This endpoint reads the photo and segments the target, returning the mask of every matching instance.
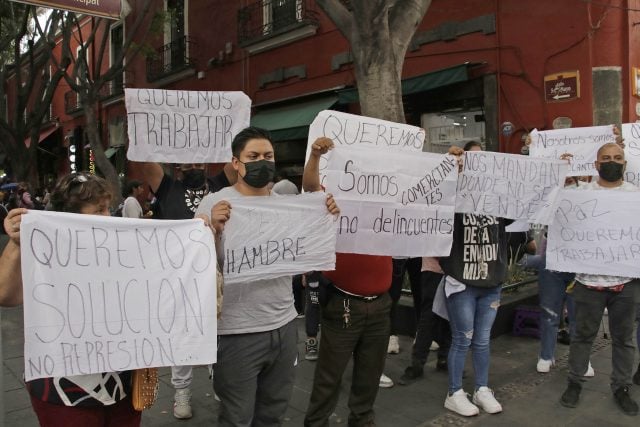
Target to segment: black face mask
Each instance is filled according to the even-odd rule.
[[[264,188],[269,182],[273,181],[275,173],[275,162],[267,160],[257,160],[259,161],[245,162],[247,163],[241,162],[245,165],[246,173],[242,178],[249,186],[256,188]]]
[[[200,188],[204,186],[206,180],[204,170],[200,169],[191,169],[189,170],[182,171],[183,178],[182,181],[187,188],[195,189]]]
[[[600,167],[598,171],[600,178],[606,181],[610,182],[614,182],[618,181],[623,178],[623,174],[625,163],[619,163],[612,161],[607,162],[603,162],[599,164]]]

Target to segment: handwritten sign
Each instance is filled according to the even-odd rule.
[[[229,200],[232,207],[232,214],[224,229],[224,237],[225,258],[223,268],[226,285],[293,275],[315,270],[324,271],[335,269],[335,252],[336,238],[334,230],[334,216],[328,213],[326,206],[326,195],[319,193],[309,193],[304,195],[276,197],[245,197]]]
[[[129,160],[181,163],[219,163],[231,161],[231,141],[239,131],[249,126],[251,101],[243,92],[178,91],[154,89],[125,89],[125,98],[128,120],[128,134],[129,142],[127,156]]]
[[[573,155],[567,176],[574,176],[597,175],[594,163],[596,159],[598,149],[606,143],[615,142],[612,125],[591,127],[560,129],[545,131],[539,131],[535,129],[531,132],[530,156],[535,157],[558,160],[562,154],[569,153]]]
[[[520,219],[535,223],[548,224],[553,218],[557,196],[564,185],[568,166],[566,161],[535,158],[525,156],[490,152],[468,151],[465,155],[463,172],[458,178],[456,212],[484,214],[513,219]]]
[[[341,147],[327,153],[326,176],[326,190],[335,196],[341,210],[338,226],[337,250],[341,252],[398,256],[448,256],[451,245],[457,171],[457,162],[453,156],[429,153],[390,152],[386,150],[357,147]]]
[[[621,125],[621,133],[624,140],[625,147],[624,150],[627,163],[624,176],[625,181],[630,182],[637,186],[640,186],[640,123],[630,123]]]
[[[640,226],[637,219],[640,214],[640,192],[596,190],[562,190],[555,219],[549,227],[547,253],[547,268],[551,270],[581,273],[630,277],[640,277]]]
[[[212,233],[200,220],[170,221],[156,221],[36,211],[31,211],[22,219],[21,234],[22,238],[21,253],[24,293],[25,351],[25,376],[27,381],[37,378],[120,371],[149,367],[207,364],[216,362],[216,293],[215,250]]]
[[[349,114],[330,110],[326,110],[319,113],[310,126],[307,146],[306,159],[310,156],[312,143],[319,137],[329,137],[335,145],[334,150],[339,150],[343,147],[354,146],[383,149],[387,152],[408,151],[421,153],[425,138],[425,131],[418,127],[362,116]],[[327,158],[325,154],[320,160],[320,176],[321,184],[324,185]],[[384,151],[377,151],[382,156]]]

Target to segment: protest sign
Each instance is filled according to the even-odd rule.
[[[640,228],[637,219],[640,214],[640,192],[601,190],[563,190],[560,195],[554,222],[549,226],[546,259],[548,270],[604,275],[610,275],[628,277],[640,277]]]
[[[334,195],[341,211],[338,223],[337,252],[400,256],[445,256],[449,254],[451,246],[457,172],[457,161],[453,156],[421,152],[415,153],[356,147],[341,147],[327,153],[326,174],[326,190]]]
[[[534,157],[540,157],[548,159],[559,159],[562,154],[569,153],[573,155],[567,175],[572,176],[597,175],[594,163],[596,159],[597,150],[606,143],[616,142],[612,125],[588,127],[559,129],[544,131],[533,130],[530,134],[531,138],[530,155]]]
[[[125,89],[125,99],[128,121],[128,135],[129,141],[127,155],[128,160],[176,163],[219,163],[231,161],[231,143],[234,136],[241,130],[249,126],[250,118],[251,100],[242,92],[185,91],[181,90],[139,89]]]
[[[627,163],[624,176],[625,181],[632,183],[637,186],[640,186],[640,123],[630,123],[621,125],[621,134],[624,140],[625,148],[625,159]]]
[[[380,154],[400,151],[421,152],[425,137],[425,131],[418,127],[358,115],[354,115],[330,110],[320,112],[310,126],[309,131],[306,159],[310,156],[312,145],[317,138],[322,137],[330,138],[335,146],[334,151],[349,146],[355,146],[384,149]],[[327,160],[326,156],[322,156],[320,160],[320,182],[324,185],[326,164]]]
[[[558,193],[563,188],[568,166],[566,161],[490,152],[469,151],[465,153],[463,171],[458,178],[456,212],[491,215],[505,218],[526,220],[533,223],[548,224],[553,218]]]
[[[157,221],[37,211],[31,211],[22,217],[21,234],[21,254],[24,296],[25,354],[25,377],[27,381],[44,377],[69,376],[152,367],[208,364],[216,362],[216,256],[212,233],[201,220]]]
[[[226,285],[293,275],[315,270],[322,271],[335,269],[335,246],[336,242],[334,216],[329,213],[326,206],[326,195],[318,193],[310,193],[302,195],[274,197],[245,197],[228,200],[232,207],[232,213],[224,228],[224,240],[225,256],[223,270]]]

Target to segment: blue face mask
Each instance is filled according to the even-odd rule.
[[[275,162],[262,159],[264,160],[260,160],[249,162],[242,162],[245,166],[246,172],[244,176],[242,176],[243,180],[250,186],[256,188],[264,188],[269,182],[273,181],[275,174]]]

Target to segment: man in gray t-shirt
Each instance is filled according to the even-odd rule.
[[[278,426],[282,424],[292,390],[294,379],[294,367],[297,360],[297,329],[294,321],[296,314],[291,287],[291,276],[230,285],[225,288],[221,318],[218,324],[218,361],[215,367],[214,389],[221,402],[219,425],[251,425]],[[232,164],[238,175],[236,184],[204,197],[196,212],[197,216],[209,221],[215,232],[216,246],[220,248],[225,224],[232,214],[233,199],[250,196],[274,196],[267,185],[273,180],[275,168],[274,150],[268,132],[262,129],[250,127],[240,132],[232,142]],[[339,212],[332,197],[327,197],[327,209],[332,213]]]

